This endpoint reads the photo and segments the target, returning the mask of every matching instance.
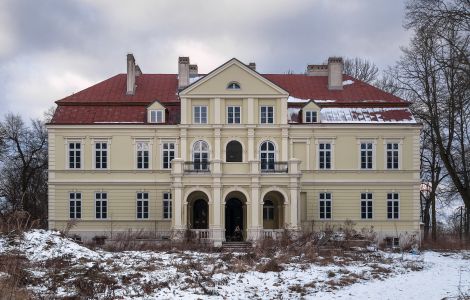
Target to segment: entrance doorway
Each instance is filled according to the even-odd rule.
[[[194,202],[193,207],[193,224],[192,228],[195,229],[208,229],[208,206],[207,202],[203,199],[199,199]]]
[[[241,200],[237,198],[231,198],[226,202],[225,211],[225,233],[227,241],[244,241],[243,234],[243,226],[244,222],[243,217],[243,204]]]

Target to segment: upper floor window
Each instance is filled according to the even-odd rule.
[[[95,168],[98,169],[107,169],[108,167],[108,143],[106,142],[95,142],[94,147],[95,145]]]
[[[269,141],[266,141],[261,144],[260,149],[260,154],[261,170],[274,170],[275,168],[275,147],[273,143]]]
[[[231,82],[227,85],[227,89],[232,90],[239,90],[241,88],[239,83],[237,82]]]
[[[193,160],[194,166],[193,166],[195,170],[207,170],[208,168],[209,154],[209,147],[206,141],[198,141],[194,143],[193,148]]]
[[[136,144],[137,158],[137,169],[149,169],[149,143],[147,142],[137,142]]]
[[[362,142],[360,145],[360,157],[361,163],[360,165],[361,169],[373,169],[373,143],[371,142]]]
[[[227,109],[227,123],[230,124],[240,124],[241,122],[241,107],[239,106],[228,106]]]
[[[331,169],[331,159],[332,147],[331,143],[319,143],[318,149],[318,153],[319,169]]]
[[[80,142],[69,142],[68,145],[68,167],[71,169],[80,169],[82,164],[81,159],[82,157],[81,152],[82,148]]]
[[[317,121],[317,112],[315,111],[306,111],[305,114],[305,123],[316,123]]]
[[[399,169],[399,144],[397,143],[387,143],[386,145],[387,165],[387,169]]]
[[[227,144],[226,149],[226,162],[242,162],[243,160],[243,149],[241,143],[237,141],[231,141]]]
[[[164,110],[151,110],[150,113],[150,122],[153,123],[163,123],[165,122],[164,117]]]
[[[274,122],[274,107],[272,106],[261,106],[260,109],[260,123],[263,124],[273,124]]]
[[[195,124],[207,124],[207,106],[194,106],[193,109],[193,120]]]
[[[163,169],[171,169],[171,162],[175,157],[175,143],[173,142],[164,142],[162,145],[162,156],[163,166],[162,164]]]

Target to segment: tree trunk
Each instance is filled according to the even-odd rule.
[[[434,191],[431,191],[430,196],[431,205],[432,209],[432,240],[435,241],[437,240],[437,230],[436,211],[436,205],[435,201],[436,195]]]

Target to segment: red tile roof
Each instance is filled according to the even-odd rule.
[[[178,80],[176,74],[142,74],[136,78],[136,91],[134,95],[126,95],[126,74],[119,74],[95,85],[57,101],[58,107],[51,123],[56,124],[85,124],[108,123],[146,123],[146,107],[157,100],[167,107],[167,124],[178,124],[180,120],[180,111],[178,93]],[[336,100],[317,104],[324,106],[335,106],[339,107],[352,105],[356,107],[385,106],[408,106],[408,102],[344,74],[344,80],[354,80],[353,84],[345,85],[342,91],[332,91],[327,88],[328,81],[327,76],[309,76],[297,74],[260,74],[289,92],[292,97],[304,99],[325,100]],[[406,119],[409,115],[401,116]]]

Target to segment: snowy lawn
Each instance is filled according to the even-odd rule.
[[[13,283],[32,295],[68,297],[78,296],[101,299],[147,299],[151,298],[166,299],[200,299],[204,298],[223,299],[289,299],[304,298],[329,299],[439,299],[470,295],[470,252],[450,253],[426,252],[420,255],[377,252],[353,253],[339,257],[319,257],[308,253],[296,256],[287,256],[277,253],[269,257],[259,257],[253,254],[209,253],[182,251],[163,252],[139,251],[108,252],[101,250],[91,250],[60,236],[57,232],[34,230],[24,234],[23,239],[0,237],[0,293]],[[19,266],[15,272],[12,266]]]

